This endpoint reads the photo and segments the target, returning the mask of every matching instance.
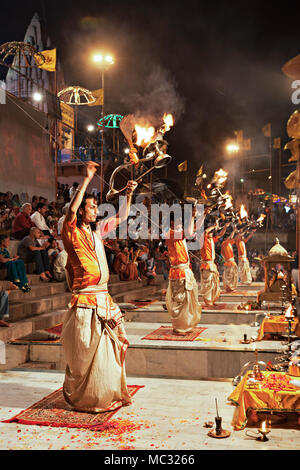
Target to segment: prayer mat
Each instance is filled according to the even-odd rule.
[[[258,292],[254,291],[234,290],[236,291],[221,291],[221,295],[228,294],[228,295],[245,296],[256,296]]]
[[[12,340],[9,342],[16,344],[24,344],[35,343],[40,344],[59,343],[63,325],[62,323],[57,325],[56,325],[43,330],[36,331],[24,337]],[[57,337],[53,337],[49,336],[48,338],[48,334],[56,335]]]
[[[159,340],[182,341],[194,341],[203,331],[207,329],[208,328],[196,327],[192,331],[184,335],[180,334],[177,334],[173,333],[173,328],[168,326],[161,326],[161,327],[155,330],[149,334],[142,338],[142,340],[146,339],[147,340]]]
[[[139,307],[143,307],[153,303],[157,301],[156,300],[152,300],[151,299],[147,300],[134,300],[133,302],[135,306]]]
[[[219,310],[230,309],[230,305],[229,305],[225,303],[223,304],[217,304],[212,306],[208,306],[204,304],[202,304],[202,311],[209,310]]]
[[[41,400],[15,416],[2,422],[7,423],[16,422],[20,424],[56,427],[81,428],[93,430],[101,430],[101,426],[109,420],[121,407],[115,410],[101,413],[95,413],[81,412],[73,410],[71,406],[67,404],[64,398],[62,388],[61,388],[45,397]],[[131,397],[135,395],[139,389],[145,386],[132,385],[127,386]]]

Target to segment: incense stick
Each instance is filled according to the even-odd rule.
[[[216,408],[217,414],[218,419],[219,418],[218,409],[217,400],[215,397]]]

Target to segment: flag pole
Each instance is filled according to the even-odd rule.
[[[56,104],[55,109],[55,119],[54,134],[55,154],[55,199],[57,203],[58,195],[58,164],[57,159],[58,155],[57,142],[57,115],[58,109],[57,90],[57,75],[56,66],[55,69],[55,73],[54,77],[55,85],[55,100]]]

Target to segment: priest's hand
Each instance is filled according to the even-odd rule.
[[[110,328],[113,329],[117,326],[117,322],[113,319],[109,319],[111,320],[107,320],[107,323]]]
[[[90,181],[91,180],[92,180],[99,166],[100,165],[95,162],[91,161],[89,161],[86,166],[86,175]]]
[[[139,184],[135,181],[128,181],[126,188],[126,189],[127,194],[132,194],[137,187],[138,185]]]

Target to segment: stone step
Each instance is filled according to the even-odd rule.
[[[20,301],[20,302],[48,296],[62,293],[67,291],[67,287],[66,283],[62,282],[48,282],[50,283],[40,281],[40,284],[31,284],[31,292],[25,293],[19,290],[13,290],[9,292],[9,302],[16,302]]]
[[[155,285],[152,286],[141,286],[139,287],[141,288],[128,290],[127,292],[123,292],[116,294],[112,295],[113,300],[118,304],[120,303],[124,303],[140,299],[147,299],[155,294],[157,289]]]
[[[9,308],[10,320],[13,322],[44,313],[55,310],[59,309],[66,308],[71,297],[71,293],[67,292],[62,293],[33,299],[25,300],[25,299],[21,302],[13,302],[9,304]]]
[[[229,310],[206,310],[204,306],[202,306],[202,310],[200,324],[230,325],[231,324],[240,325],[245,324],[250,325],[254,323],[259,317],[263,318],[265,312],[261,310],[246,311],[244,310],[238,311],[233,309]],[[164,302],[156,301],[154,303],[140,308],[131,310],[125,305],[123,309],[126,311],[126,321],[131,322],[143,322],[154,323],[159,322],[166,323],[170,321],[170,316],[167,310],[163,308]],[[278,313],[275,311],[270,311],[270,313]]]
[[[247,344],[239,343],[245,334],[249,337],[257,335],[257,329],[248,325],[239,326],[235,325],[202,325],[207,328],[199,337],[199,340],[191,341],[185,341],[143,340],[142,338],[147,334],[163,325],[160,323],[126,323],[125,327],[130,344],[126,357],[126,370],[128,376],[143,377],[160,377],[182,379],[212,379],[233,378],[240,374],[242,367],[249,361],[255,361],[255,348],[258,353],[258,360],[267,363],[275,359],[284,348],[280,341],[263,341]],[[14,351],[14,358],[21,358],[26,357],[29,363],[34,363],[36,367],[42,368],[42,364],[51,363],[50,367],[59,370],[65,370],[65,363],[62,345],[58,343],[46,344],[33,344],[27,345],[10,345],[10,353],[12,348],[21,348],[20,352]],[[25,361],[18,363],[23,365]]]

